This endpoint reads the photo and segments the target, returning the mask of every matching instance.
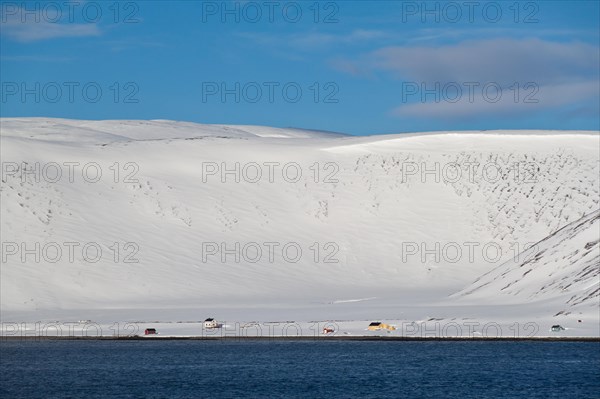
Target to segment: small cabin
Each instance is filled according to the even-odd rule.
[[[558,332],[563,331],[566,329],[560,325],[555,325],[551,326],[551,328],[552,333],[553,332]]]
[[[154,328],[148,328],[146,329],[145,330],[145,335],[153,335],[157,334],[156,329]]]
[[[213,318],[208,318],[204,321],[203,325],[205,329],[211,329],[219,327],[217,321]]]
[[[325,334],[330,334],[335,332],[334,328],[330,327],[324,327],[322,333]]]
[[[380,322],[371,322],[367,328],[367,330],[371,331],[375,331],[384,330],[393,331],[397,329],[393,326]]]

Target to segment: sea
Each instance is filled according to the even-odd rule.
[[[600,398],[600,342],[510,341],[271,341],[262,340],[218,341],[184,340],[2,340],[0,344],[0,398],[315,398]]]

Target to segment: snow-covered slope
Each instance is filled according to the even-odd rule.
[[[1,271],[1,307],[4,318],[27,314],[53,316],[67,310],[129,309],[131,315],[158,309],[176,309],[180,318],[202,309],[238,310],[257,317],[325,318],[400,317],[400,306],[426,307],[423,316],[445,306],[445,298],[547,236],[599,209],[599,132],[524,131],[448,132],[355,137],[296,129],[205,125],[168,121],[79,121],[43,118],[8,118],[0,121],[3,170],[1,191],[3,256]],[[40,253],[39,263],[21,249]],[[23,173],[23,166],[41,173]],[[63,251],[57,259],[55,242]],[[103,251],[96,261],[97,247]],[[62,176],[56,178],[57,164]]]
[[[518,303],[525,304],[537,301],[549,302],[558,299],[564,308],[557,314],[568,314],[582,307],[590,307],[598,311],[598,298],[600,294],[600,209],[578,220],[573,222],[546,238],[534,244],[527,250],[519,254],[509,261],[480,277],[472,284],[457,294],[466,300],[478,303],[487,300],[494,304],[507,303]]]
[[[286,129],[257,126],[202,125],[194,123],[163,120],[144,121],[140,120],[112,120],[94,121],[39,118],[4,118],[2,122],[2,137],[9,137],[34,138],[38,140],[71,142],[78,143],[92,143],[96,144],[119,141],[144,140],[187,139],[212,137],[233,138],[268,137],[289,138],[307,138],[344,136],[340,134],[305,130],[301,129]]]

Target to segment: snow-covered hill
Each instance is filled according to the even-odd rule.
[[[479,302],[492,299],[495,304],[508,303],[519,303],[524,304],[536,301],[548,301],[559,299],[564,307],[557,314],[569,314],[581,308],[591,307],[593,311],[598,311],[598,298],[600,294],[600,209],[570,224],[537,243],[500,266],[480,277],[471,285],[457,294],[468,300]]]
[[[313,320],[379,318],[419,320],[427,316],[462,317],[472,307],[461,298],[447,298],[532,245],[600,209],[599,132],[525,131],[446,132],[360,137],[302,130],[246,126],[205,125],[168,121],[81,121],[41,118],[7,118],[0,120],[2,165],[1,210],[2,222],[1,310],[3,320],[70,317],[83,314],[98,317],[195,319],[206,313],[258,319]],[[559,272],[567,263],[552,261],[580,248],[579,241],[557,233],[556,255],[545,257],[544,276]],[[549,317],[566,308],[559,302],[556,308],[512,313],[513,320]],[[598,319],[598,293],[592,295],[584,312]],[[539,282],[525,276],[517,288],[539,292]],[[597,225],[586,230],[592,243],[600,237]],[[588,287],[576,284],[568,293],[582,296]],[[493,305],[496,293],[487,289],[482,295]],[[522,298],[535,301],[546,297]]]

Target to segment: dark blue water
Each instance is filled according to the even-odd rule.
[[[187,341],[0,341],[0,398],[52,398],[56,397],[93,398],[105,397],[118,398],[278,397],[285,398],[303,397],[326,398],[342,397],[389,398],[600,398],[600,343],[570,342],[366,342],[344,341],[273,342],[257,341],[233,342]]]

